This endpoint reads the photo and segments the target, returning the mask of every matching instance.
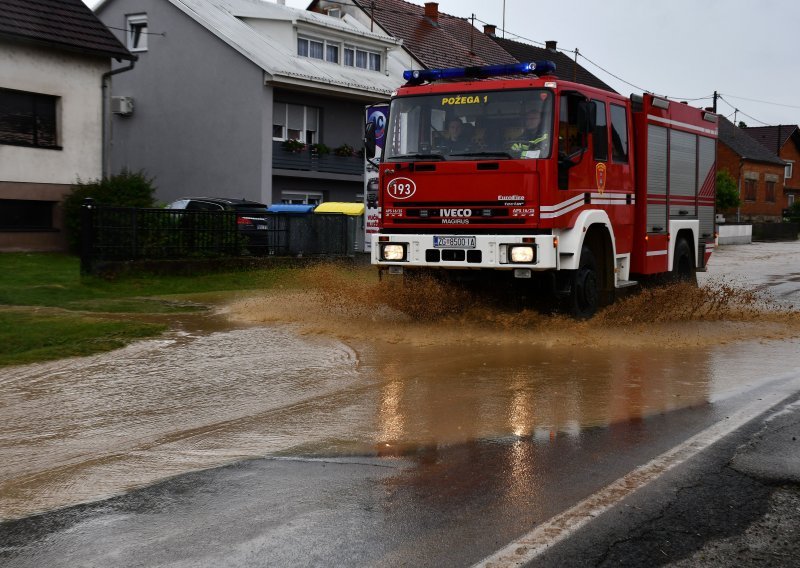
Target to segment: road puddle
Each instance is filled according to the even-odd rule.
[[[105,497],[181,473],[259,456],[404,456],[425,448],[487,440],[531,438],[546,443],[558,434],[579,438],[584,430],[632,421],[681,409],[698,408],[786,371],[786,363],[798,350],[799,315],[727,283],[710,284],[699,290],[682,287],[650,290],[621,302],[586,323],[532,312],[504,312],[430,283],[416,290],[379,283],[373,273],[318,267],[301,272],[297,279],[314,285],[288,286],[231,301],[217,314],[173,316],[174,331],[157,340],[143,341],[109,354],[5,369],[0,376],[0,521]]]

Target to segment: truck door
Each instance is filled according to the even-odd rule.
[[[558,182],[560,190],[569,190],[590,191],[594,189],[594,158],[589,152],[590,134],[595,127],[595,105],[582,94],[575,91],[567,91],[562,94],[560,101],[558,133]]]

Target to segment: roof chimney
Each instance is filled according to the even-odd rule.
[[[557,51],[557,41],[555,40],[549,40],[545,42],[545,46],[547,50],[553,51]]]
[[[496,34],[496,25],[489,24],[485,24],[484,27],[484,34],[490,36],[495,36]]]
[[[439,16],[438,7],[438,2],[426,2],[424,6],[424,13],[425,17],[429,18],[433,23],[438,23],[438,14]]]

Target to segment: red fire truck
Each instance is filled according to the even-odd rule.
[[[379,177],[380,226],[372,240],[372,263],[391,274],[414,274],[424,270],[465,280],[481,279],[512,294],[529,295],[553,294],[578,318],[590,317],[601,306],[613,301],[617,290],[636,284],[636,278],[665,274],[696,282],[696,270],[703,270],[715,244],[715,176],[717,115],[649,94],[625,96],[557,78],[552,61],[483,67],[405,71],[406,83],[392,97]],[[366,136],[368,157],[374,147],[369,123]]]

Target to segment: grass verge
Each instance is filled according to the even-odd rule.
[[[136,339],[158,335],[166,329],[166,325],[132,321],[128,318],[92,317],[91,313],[118,314],[167,314],[208,309],[192,294],[271,288],[277,281],[286,282],[288,269],[257,270],[186,276],[154,276],[143,274],[123,277],[113,280],[80,276],[78,259],[67,255],[38,253],[1,253],[0,258],[0,366],[51,360],[64,357],[86,355],[118,348]]]

